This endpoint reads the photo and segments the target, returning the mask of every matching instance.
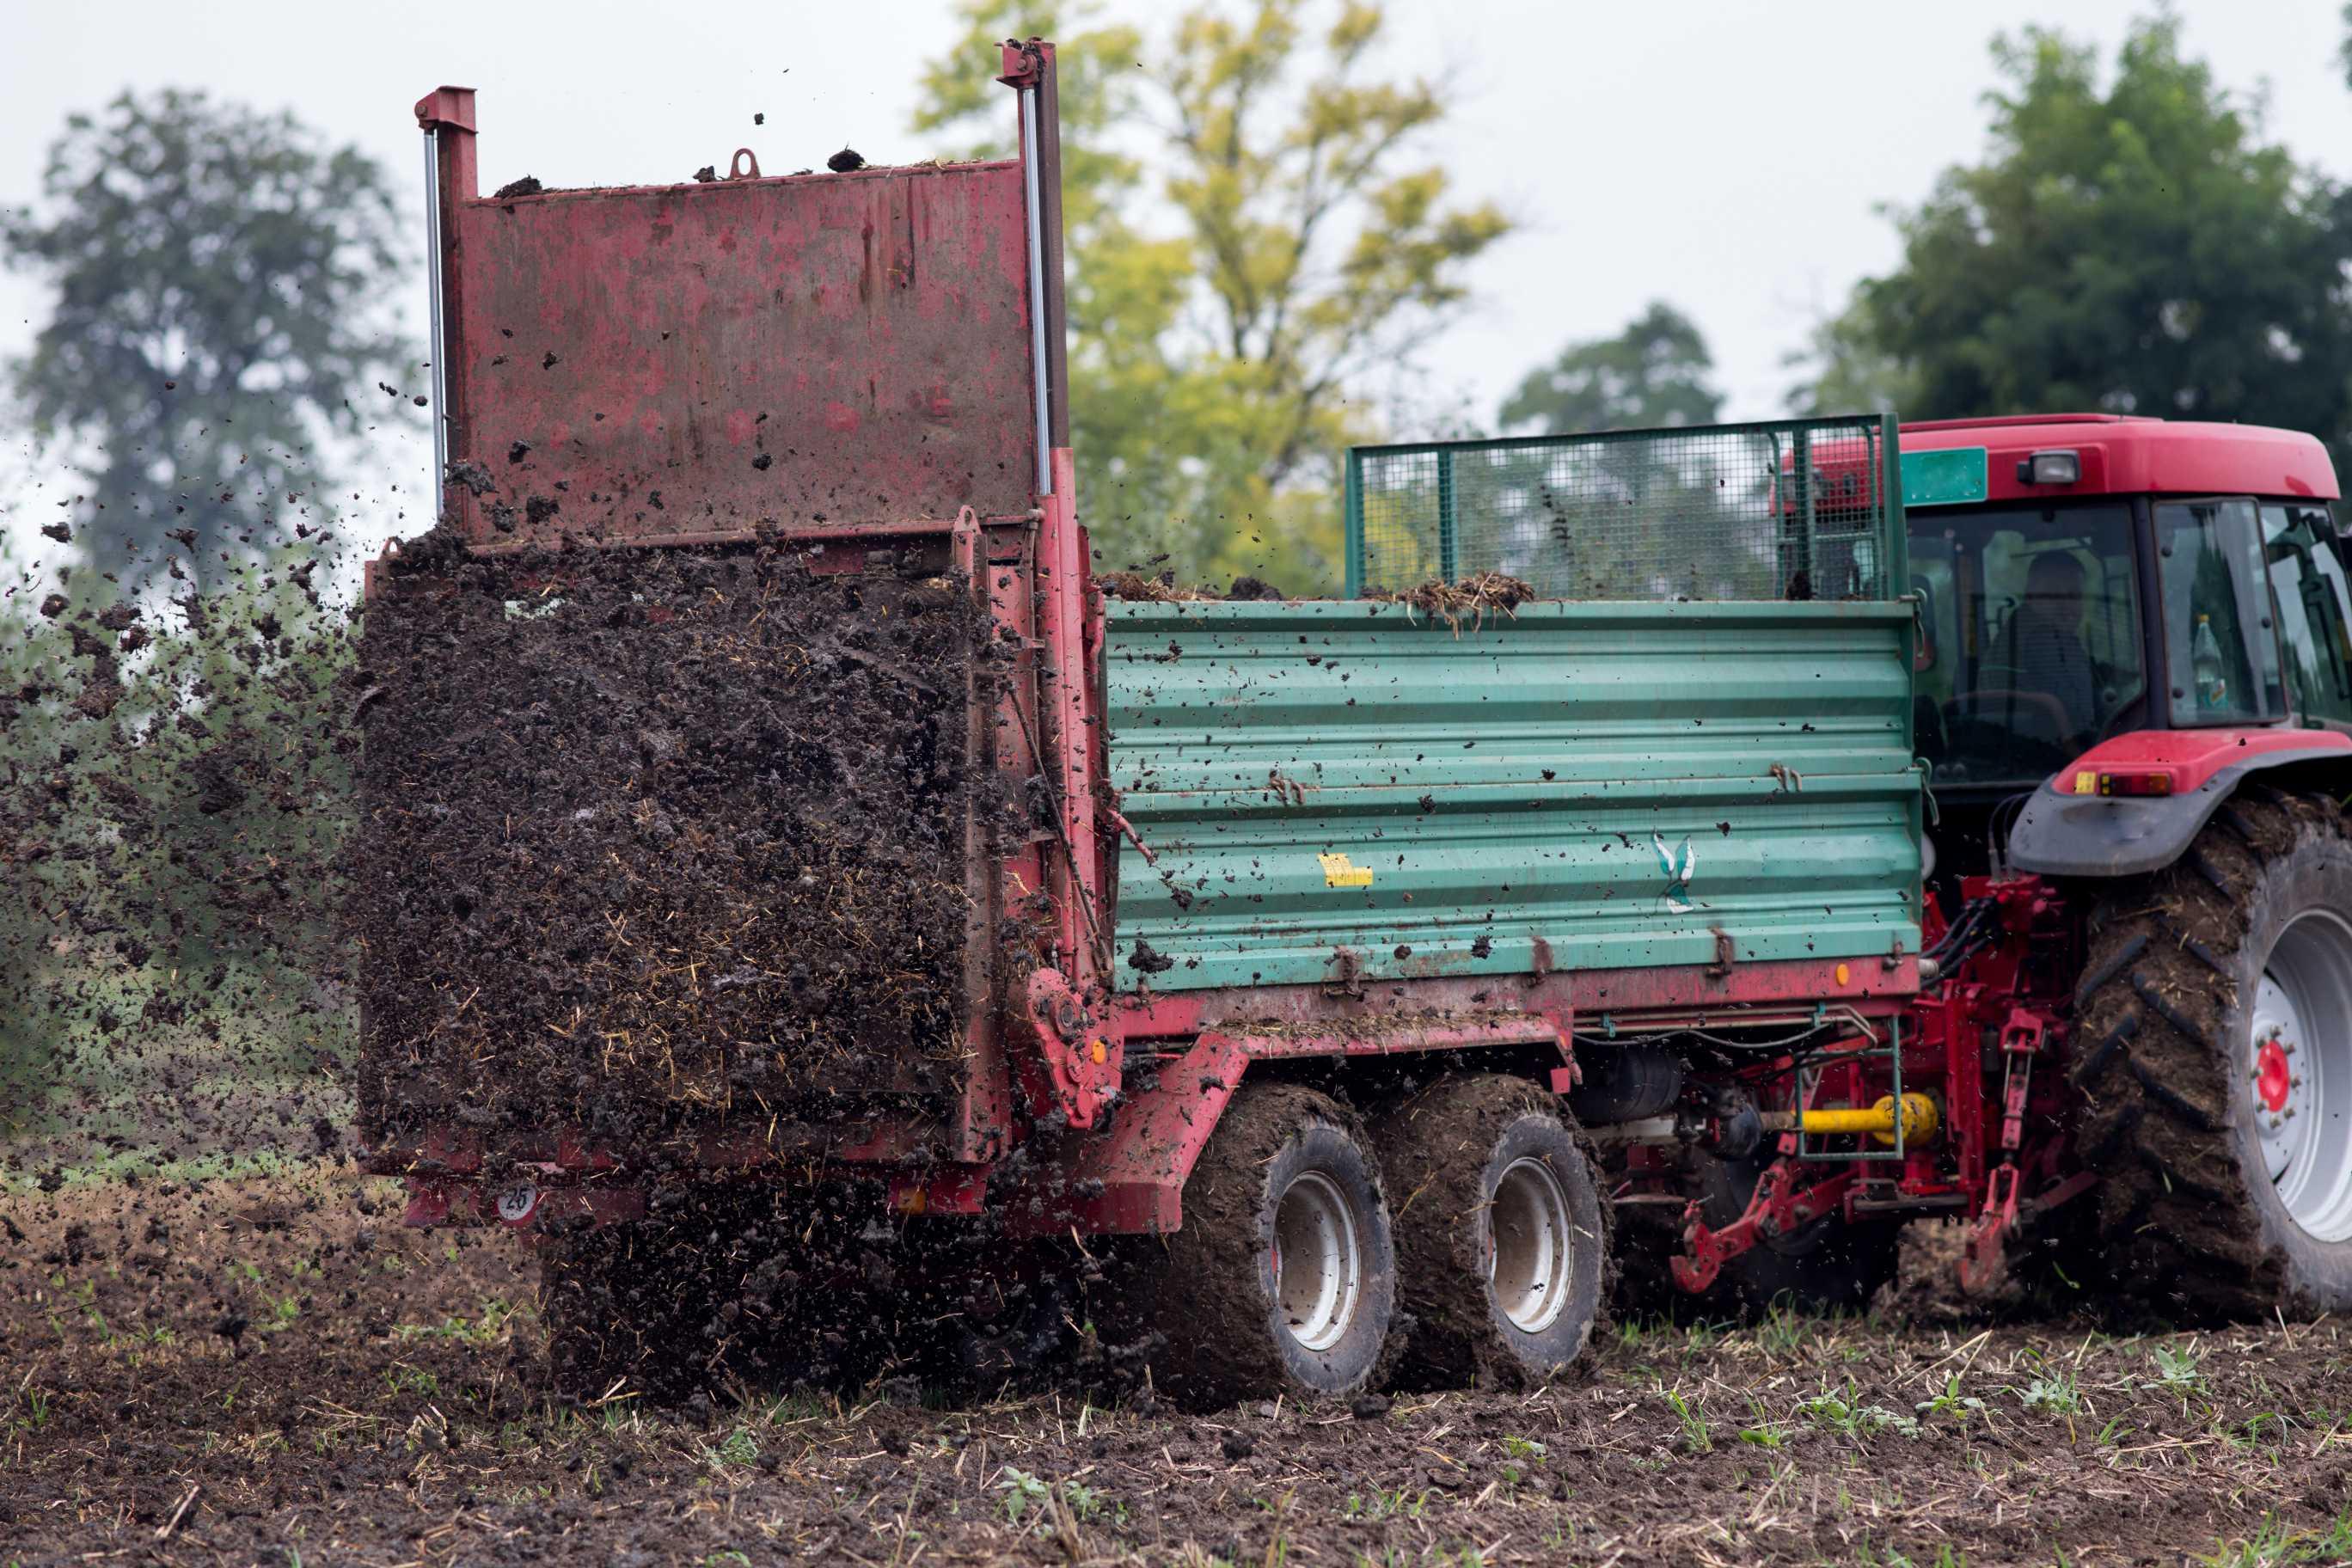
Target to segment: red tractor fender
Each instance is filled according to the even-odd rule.
[[[2088,751],[2032,792],[2008,837],[2008,862],[2018,870],[2054,877],[2120,877],[2157,870],[2179,858],[2220,805],[2252,773],[2317,764],[2325,781],[2337,788],[2352,779],[2352,736],[2329,731],[2273,727],[2137,731],[2111,738]]]

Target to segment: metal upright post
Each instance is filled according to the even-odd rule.
[[[429,392],[434,438],[434,470],[425,491],[432,499],[434,523],[441,522],[445,510],[463,515],[465,501],[451,500],[446,467],[468,437],[463,379],[450,374],[450,361],[463,357],[465,290],[461,268],[454,277],[446,265],[452,247],[463,246],[456,220],[459,208],[478,196],[474,89],[444,85],[417,102],[414,110],[424,137],[426,169],[426,253],[429,311]]]
[[[1455,487],[1454,454],[1451,449],[1439,452],[1438,485],[1439,512],[1439,574],[1442,581],[1450,583],[1455,580],[1458,569],[1457,500]]]
[[[1028,248],[1028,276],[1035,431],[1036,491],[1041,497],[1054,493],[1045,266],[1040,178],[1038,89],[1034,83],[1016,89],[1025,189]]]
[[[428,124],[423,131],[425,184],[425,255],[428,289],[430,418],[433,437],[432,466],[425,493],[433,499],[434,521],[438,523],[442,486],[446,468],[446,381],[443,350],[444,335],[439,136],[437,125]]]
[[[1343,531],[1345,563],[1345,597],[1352,601],[1362,594],[1365,584],[1364,559],[1365,535],[1362,505],[1362,459],[1360,451],[1350,447],[1344,458]]]
[[[1810,593],[1817,598],[1823,595],[1824,585],[1816,579],[1816,490],[1811,457],[1811,432],[1801,426],[1793,434],[1792,448],[1793,479],[1800,500],[1801,523],[1800,569],[1804,573]]]

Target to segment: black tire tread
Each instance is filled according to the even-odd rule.
[[[1120,1311],[1145,1337],[1154,1383],[1186,1408],[1213,1409],[1283,1387],[1286,1376],[1278,1351],[1263,1330],[1264,1300],[1257,1283],[1259,1257],[1254,1218],[1262,1171],[1302,1123],[1317,1120],[1339,1130],[1362,1151],[1370,1180],[1386,1202],[1372,1146],[1358,1119],[1324,1093],[1295,1085],[1263,1080],[1244,1085],[1230,1102],[1184,1186],[1185,1223],[1165,1238],[1139,1237]],[[1366,1382],[1374,1384],[1386,1373],[1402,1337],[1391,1331],[1388,1349]]]
[[[1400,1374],[1411,1386],[1455,1386],[1468,1375],[1481,1385],[1525,1386],[1530,1379],[1513,1355],[1492,1342],[1484,1294],[1453,1288],[1477,1278],[1475,1260],[1460,1256],[1461,1226],[1451,1221],[1485,1201],[1479,1186],[1489,1152],[1507,1129],[1529,1113],[1561,1123],[1577,1146],[1597,1187],[1600,1235],[1591,1239],[1602,1261],[1598,1310],[1587,1336],[1605,1329],[1615,1277],[1612,1206],[1600,1189],[1599,1152],[1554,1095],[1529,1080],[1503,1073],[1466,1073],[1449,1076],[1391,1110],[1378,1124],[1378,1151],[1392,1199],[1401,1311],[1411,1315],[1411,1332],[1399,1334]]]
[[[2090,910],[2084,979],[2075,997],[2078,1041],[2096,1042],[2074,1063],[2069,1077],[2085,1097],[2076,1140],[2079,1153],[2102,1180],[2094,1195],[2098,1237],[2113,1277],[2142,1302],[2176,1308],[2195,1318],[2260,1319],[2283,1306],[2284,1270],[2246,1222],[2253,1194],[2233,1148],[2230,1119],[2236,1064],[2224,1038],[2236,1001],[2229,963],[2240,952],[2252,926],[2247,902],[2263,866],[2309,836],[2344,836],[2343,819],[2334,801],[2249,786],[2216,813],[2179,864],[2110,889]]]

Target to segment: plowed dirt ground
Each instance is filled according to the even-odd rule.
[[[1254,1405],[1203,1417],[1093,1405],[1080,1387],[947,1408],[905,1384],[848,1396],[773,1393],[660,1412],[626,1395],[566,1408],[542,1389],[530,1265],[506,1238],[401,1229],[392,1190],[335,1166],[288,1177],[182,1187],[100,1185],[0,1201],[0,1562],[247,1563],[2135,1563],[2352,1561],[2352,1344],[2336,1322],[2119,1339],[2078,1323],[1887,1322],[1781,1315],[1739,1330],[1620,1326],[1604,1335],[1588,1370],[1534,1395],[1455,1393],[1334,1408]]]

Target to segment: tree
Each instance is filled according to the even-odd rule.
[[[1878,345],[1871,336],[1865,308],[1858,300],[1839,313],[1823,317],[1814,324],[1802,348],[1783,357],[1783,363],[1804,377],[1787,395],[1790,412],[1800,416],[1828,416],[1862,413],[1914,413],[1920,403],[1907,367]]]
[[[43,180],[46,210],[0,217],[0,256],[55,284],[57,309],[11,376],[43,442],[64,449],[89,478],[77,543],[128,587],[160,569],[163,531],[193,527],[194,569],[214,574],[230,543],[270,545],[291,509],[322,516],[321,438],[360,435],[385,412],[415,417],[395,381],[407,358],[385,306],[404,265],[394,202],[380,167],[354,147],[329,148],[288,113],[269,116],[194,91],[120,95],[101,115],[75,114],[49,152]]]
[[[1456,458],[1453,481],[1458,512],[1466,518],[1458,571],[1502,570],[1530,582],[1540,593],[1576,598],[1758,597],[1768,576],[1765,559],[1736,546],[1734,513],[1757,499],[1746,476],[1765,471],[1769,456],[1708,441],[1675,444],[1555,441],[1494,448]],[[1718,419],[1723,396],[1712,385],[1713,361],[1700,330],[1673,306],[1655,300],[1615,336],[1569,344],[1551,363],[1529,373],[1498,411],[1504,429],[1562,436],[1616,430],[1707,425]]]
[[[1499,416],[1503,428],[1559,433],[1712,424],[1717,419],[1723,398],[1711,384],[1713,362],[1702,333],[1685,316],[1664,301],[1654,301],[1614,337],[1569,344],[1551,364],[1529,373],[1502,406]]]
[[[2198,62],[2181,58],[2176,20],[2165,14],[2134,25],[2104,88],[2094,50],[2042,29],[1995,41],[1994,57],[2008,85],[1990,95],[1993,145],[1985,163],[1947,171],[1924,205],[1896,215],[1905,251],[1898,269],[1859,285],[1852,308],[1827,332],[1821,381],[1797,400],[1822,406],[1827,387],[1895,385],[1914,417],[2086,409],[2273,424],[2317,433],[2345,454],[2352,425],[2352,309],[2348,309],[2344,264],[2352,246],[2352,206],[2342,191],[2261,138],[2258,121]]]
[[[1239,21],[1209,5],[1182,9],[1147,35],[1133,25],[1070,26],[1091,10],[1003,0],[966,0],[964,37],[928,71],[917,129],[973,133],[991,154],[1008,150],[1002,99],[974,76],[971,59],[1008,35],[1055,37],[1061,72],[1073,422],[1082,511],[1108,564],[1161,563],[1187,579],[1248,570],[1297,590],[1335,580],[1339,531],[1332,459],[1346,444],[1374,433],[1377,386],[1434,334],[1465,300],[1465,266],[1509,229],[1496,207],[1450,205],[1445,171],[1412,158],[1444,107],[1430,81],[1381,79],[1374,71],[1385,19],[1377,5],[1259,0]]]

